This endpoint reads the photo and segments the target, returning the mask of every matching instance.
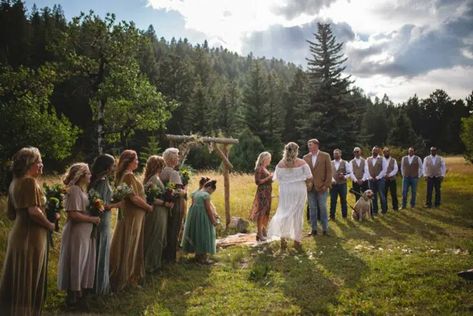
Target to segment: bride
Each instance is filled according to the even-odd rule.
[[[295,142],[290,142],[285,146],[282,160],[277,165],[274,173],[273,180],[279,181],[279,201],[277,210],[269,225],[268,234],[271,237],[281,237],[281,249],[285,249],[286,245],[286,238],[294,240],[294,248],[301,249],[302,230],[303,222],[303,213],[307,197],[307,193],[306,180],[311,179],[312,174],[308,165],[304,160],[297,158],[299,146]]]

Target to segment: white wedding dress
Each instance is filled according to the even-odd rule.
[[[276,167],[273,178],[279,182],[279,200],[278,207],[275,214],[271,220],[268,227],[268,237],[273,237],[288,238],[300,242],[302,238],[303,217],[307,196],[306,180],[313,177],[309,165],[305,164],[299,167],[289,168],[282,168]]]

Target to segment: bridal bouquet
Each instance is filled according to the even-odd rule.
[[[105,207],[103,200],[102,200],[100,195],[96,190],[92,189],[88,191],[89,205],[89,214],[92,216],[97,216],[101,218],[104,211]],[[97,225],[93,223],[93,230],[92,228],[91,238],[96,238],[97,236]]]
[[[61,211],[64,210],[63,202],[65,193],[66,193],[66,189],[60,184],[55,184],[50,186],[44,183],[43,188],[46,200],[45,208],[46,212],[46,216],[49,221],[55,224],[55,232],[59,231],[59,224],[56,218],[56,214],[60,214]],[[48,236],[49,242],[52,248],[53,246],[52,232],[50,232]]]

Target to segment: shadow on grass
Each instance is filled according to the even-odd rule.
[[[297,252],[289,246],[289,251],[284,254],[275,254],[275,246],[267,253],[253,253],[255,259],[250,272],[250,279],[262,287],[267,286],[268,282],[273,282],[274,286],[279,287],[287,298],[295,305],[299,307],[301,315],[330,314],[333,307],[339,303],[340,287],[355,287],[359,280],[367,271],[367,266],[361,259],[346,251],[341,244],[342,238],[320,236],[314,240],[304,241],[304,252]],[[271,279],[274,272],[283,280],[278,282]]]
[[[211,267],[196,264],[192,259],[181,258],[179,263],[163,267],[162,271],[155,274],[147,275],[142,288],[127,289],[119,293],[110,296],[100,297],[91,301],[89,313],[95,313],[115,315],[117,314],[124,315],[142,315],[146,314],[153,315],[169,313],[175,315],[181,315],[186,314],[187,309],[190,307],[187,299],[191,297],[189,294],[202,289],[207,286]]]

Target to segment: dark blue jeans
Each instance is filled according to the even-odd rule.
[[[382,213],[386,213],[387,211],[387,205],[385,193],[385,179],[383,178],[384,179],[374,180],[369,180],[369,187],[373,192],[374,193],[373,200],[373,205],[372,210],[373,214],[377,214],[378,212],[378,195],[379,195],[381,206]]]
[[[330,204],[330,216],[331,218],[335,218],[335,214],[336,210],[338,195],[340,197],[342,216],[342,217],[346,218],[347,216],[347,185],[346,183],[342,183],[340,184],[333,184],[331,189],[330,192],[331,197]]]
[[[441,181],[442,181],[441,177],[428,177],[427,180],[427,191],[426,202],[426,206],[431,207],[432,207],[432,195],[434,189],[435,191],[435,207],[436,207],[440,206],[441,200]]]
[[[407,198],[409,190],[409,187],[411,190],[411,194],[410,205],[411,207],[415,207],[416,201],[416,194],[418,179],[417,177],[405,177],[403,178],[402,189],[402,208],[406,208],[407,204]]]

